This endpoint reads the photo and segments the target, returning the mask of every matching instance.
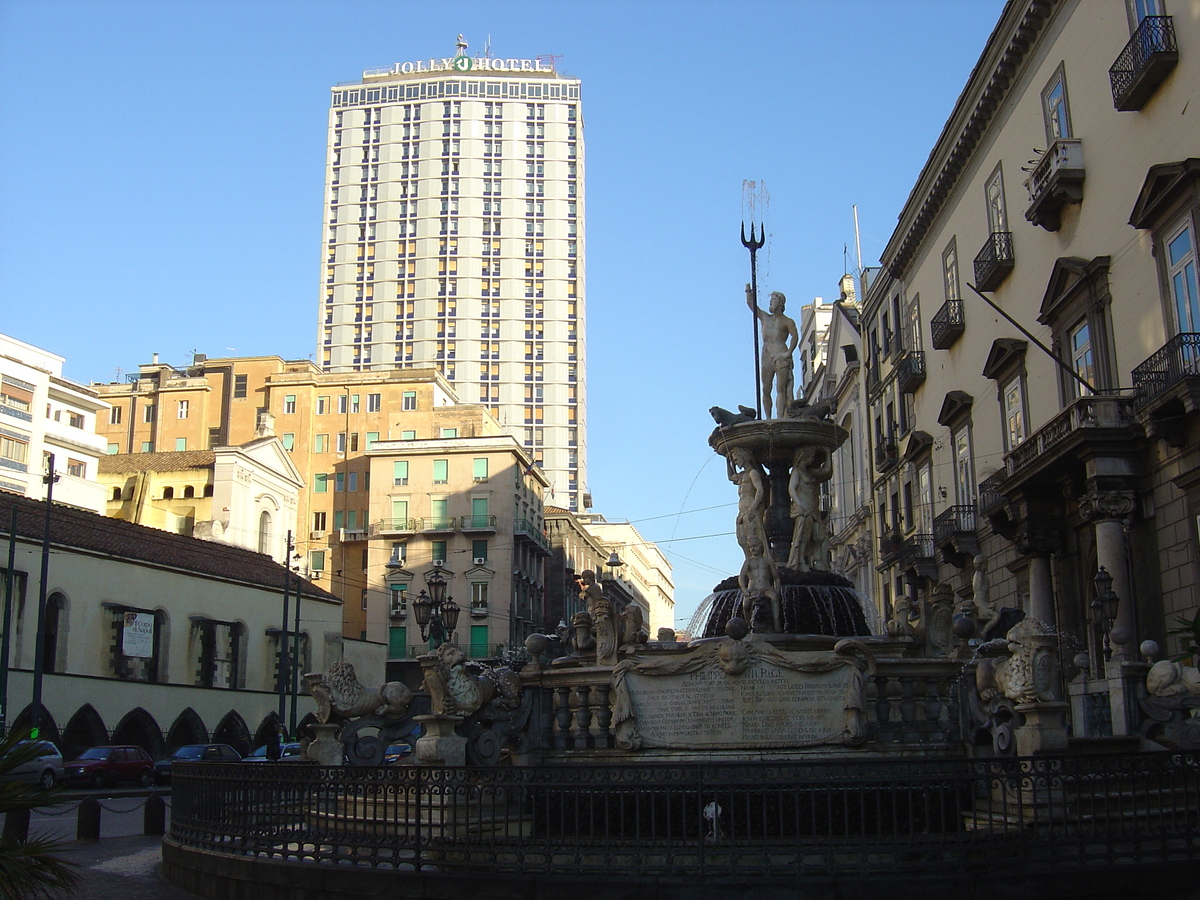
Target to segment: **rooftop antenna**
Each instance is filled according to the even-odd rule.
[[[491,58],[491,38],[490,33],[487,37],[483,50],[482,54],[482,58],[489,59]]]
[[[468,43],[460,32],[457,36],[456,45],[456,57],[461,56],[465,56],[468,48]]]

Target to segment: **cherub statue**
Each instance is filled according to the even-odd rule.
[[[757,536],[751,536],[749,550],[738,577],[738,583],[742,593],[742,618],[753,626],[762,625],[765,632],[778,633],[781,629],[780,581],[777,568]],[[756,608],[764,602],[768,611],[768,616],[755,615]],[[756,633],[761,629],[754,627]],[[762,620],[769,617],[767,623]]]

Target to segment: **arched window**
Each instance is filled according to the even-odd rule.
[[[270,554],[271,536],[271,528],[272,520],[269,512],[265,510],[260,513],[259,523],[258,544],[258,552],[265,554]]]
[[[174,488],[170,486],[163,488],[162,499],[174,499]]]
[[[43,655],[43,672],[51,673],[60,671],[59,661],[65,659],[65,654],[61,652],[65,643],[65,614],[66,599],[62,593],[54,593],[47,600],[45,609]]]
[[[195,491],[194,486],[190,485],[186,485],[184,489],[183,497],[186,499],[195,498]]]
[[[120,487],[113,487],[112,493],[111,500],[116,501],[120,501],[122,498],[122,491]]]
[[[206,484],[203,491],[203,496],[209,498],[213,497],[214,493],[214,486],[211,484]]]

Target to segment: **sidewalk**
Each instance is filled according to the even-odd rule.
[[[178,888],[167,882],[161,872],[161,838],[145,836],[108,837],[96,842],[71,842],[64,844],[58,855],[63,859],[77,864],[82,880],[80,890],[73,896],[73,900],[184,900],[196,900],[196,895]]]

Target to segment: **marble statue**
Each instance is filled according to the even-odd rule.
[[[988,558],[980,553],[973,558],[974,573],[972,578],[973,602],[978,635],[983,641],[987,641],[999,622],[998,611],[990,604],[990,588],[988,578]]]
[[[773,560],[757,537],[752,535],[749,540],[749,550],[738,577],[738,585],[742,593],[742,618],[758,633],[778,633],[782,630],[779,574]],[[765,612],[759,612],[760,606],[765,607]]]
[[[751,547],[752,539],[758,540],[763,548],[769,546],[765,532],[764,518],[767,506],[767,493],[765,489],[762,472],[754,461],[749,451],[743,448],[732,448],[727,458],[728,479],[738,486],[738,511],[736,521],[736,537],[746,556],[752,555]]]
[[[984,643],[978,649],[979,661],[976,671],[976,688],[981,699],[987,701],[1001,694],[1016,703],[1030,703],[1055,699],[1057,658],[1056,653],[1056,639],[1049,627],[1033,619],[1026,618],[1009,629],[1007,636]]]
[[[793,395],[793,353],[799,341],[799,336],[796,323],[784,313],[786,298],[781,292],[771,292],[768,312],[764,312],[756,303],[750,286],[746,284],[746,300],[749,307],[757,315],[762,331],[761,384],[764,418],[772,419],[772,391],[774,387],[775,407],[782,416]]]
[[[432,657],[422,657],[425,687],[430,696],[431,706],[435,715],[468,717],[490,703],[502,708],[515,708],[520,702],[522,687],[519,675],[506,667],[485,668],[480,675],[472,675],[466,670],[467,656],[457,645],[447,642],[438,647]]]
[[[615,664],[618,646],[617,626],[611,601],[603,595],[602,587],[597,581],[594,571],[584,570],[577,581],[580,587],[580,598],[584,603],[591,618],[591,625],[597,662],[601,665]]]
[[[827,530],[820,514],[819,484],[832,476],[832,461],[830,455],[822,448],[809,445],[798,448],[795,453],[789,482],[790,512],[794,522],[792,543],[788,559],[788,567],[804,572],[813,569],[827,569],[828,547]]]
[[[896,598],[893,609],[893,615],[887,622],[885,626],[886,633],[893,637],[911,637],[915,635],[920,613],[918,606],[914,600],[908,595],[901,595]]]
[[[1146,689],[1151,696],[1159,697],[1200,696],[1200,669],[1174,660],[1161,660],[1153,664],[1146,677]]]
[[[622,612],[620,616],[621,632],[620,642],[622,651],[628,653],[636,652],[639,647],[647,642],[649,637],[648,629],[645,625],[644,615],[641,608],[636,603],[630,603]]]
[[[332,664],[328,675],[317,673],[308,673],[304,677],[317,704],[317,719],[322,723],[341,721],[366,716],[377,716],[387,719],[399,719],[405,715],[412,700],[412,692],[401,682],[388,682],[375,689],[369,689],[358,681],[353,665],[345,662]]]

